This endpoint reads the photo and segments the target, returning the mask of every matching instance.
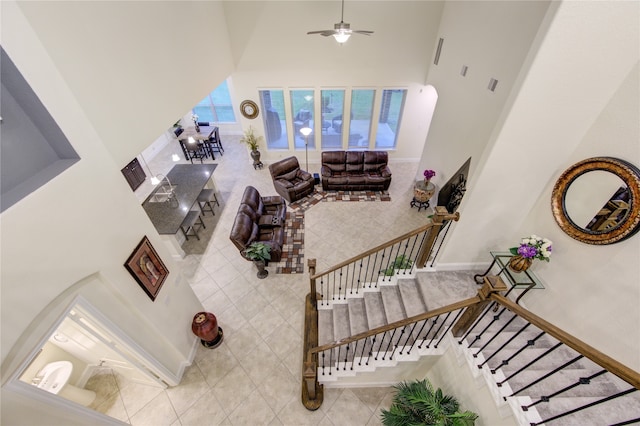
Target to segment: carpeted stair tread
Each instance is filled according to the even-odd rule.
[[[397,285],[388,286],[386,285],[380,287],[385,313],[388,323],[399,321],[406,318],[406,315],[403,304],[401,299],[400,292]]]
[[[512,353],[524,348],[525,351],[529,349],[549,349],[560,343],[550,336],[544,335],[536,339],[537,335],[522,332],[514,338],[515,332],[503,332],[497,335],[490,331],[483,334],[479,340],[475,340],[476,336],[471,335],[467,337],[467,342],[473,341],[471,348],[477,350],[481,348],[486,357],[495,352],[500,350],[497,356],[507,357]],[[555,352],[568,355],[576,352],[564,345],[562,345],[550,353]],[[507,346],[502,350],[499,349],[507,342]]]
[[[545,423],[549,425],[574,426],[599,425],[607,425],[620,423],[640,417],[640,399],[636,395],[640,392],[636,392],[625,396],[613,399],[605,403],[582,410],[576,412],[570,415],[559,418],[556,421]],[[600,399],[599,397],[572,397],[568,398],[560,397],[555,397],[546,402],[541,402],[535,406],[540,416],[544,420],[596,401]]]
[[[475,296],[479,287],[473,282],[473,275],[479,273],[476,271],[462,271],[454,272],[448,271],[446,272],[421,272],[416,274],[416,280],[420,291],[428,309],[431,310]]]
[[[398,286],[407,318],[408,317],[418,315],[426,312],[426,307],[416,281],[415,279],[398,279]]]
[[[519,331],[526,325],[526,321],[519,317],[507,310],[500,307],[497,311],[490,309],[487,314],[483,315],[472,327],[472,330],[470,334],[476,334],[480,332],[488,326],[490,326],[493,330],[497,330],[506,325],[505,331],[514,332],[514,333]],[[541,331],[533,326],[529,326],[524,329],[523,333],[533,334],[537,334]]]
[[[348,300],[349,313],[350,327],[351,335],[355,335],[359,333],[364,332],[368,330],[368,324],[365,303],[364,298],[353,298]]]
[[[367,317],[368,325],[369,329],[371,329],[384,325],[388,323],[387,321],[383,303],[382,296],[380,292],[365,292],[363,298],[365,302],[365,306]]]
[[[343,339],[351,335],[350,328],[350,324],[348,308],[348,304],[334,304],[333,309],[333,328],[334,340],[338,340]]]
[[[594,371],[579,370],[562,370],[542,381],[533,385],[518,394],[529,396],[533,399],[552,394],[576,383],[582,378],[588,377],[595,373]],[[608,379],[608,373],[594,378],[587,384],[581,384],[558,395],[562,397],[603,397],[614,394],[618,391],[617,386]],[[542,372],[526,370],[509,379],[509,383],[513,391],[516,391],[532,383],[544,375]]]
[[[505,349],[489,359],[488,358],[494,353],[486,350],[481,353],[488,361],[485,365],[491,369],[496,369],[500,368],[506,374],[516,371],[523,366],[528,364],[547,352],[548,348],[541,348],[529,347],[513,356],[519,349]],[[528,369],[535,371],[550,371],[566,363],[577,355],[568,348],[561,347],[544,356],[529,366]],[[572,370],[584,369],[587,364],[584,360],[578,360],[564,368]],[[505,366],[503,361],[508,362]],[[475,350],[473,354],[478,353]]]
[[[323,309],[318,311],[318,344],[321,345],[332,342],[334,341],[333,326],[333,310],[327,309]]]

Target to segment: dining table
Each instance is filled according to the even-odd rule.
[[[180,144],[186,160],[189,161],[190,157],[185,144],[196,143],[204,148],[207,155],[211,155],[212,160],[215,160],[215,158],[213,150],[209,144],[209,141],[216,131],[217,127],[201,126],[199,131],[188,129],[176,136]]]

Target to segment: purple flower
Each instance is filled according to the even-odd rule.
[[[538,254],[538,250],[534,247],[527,244],[521,244],[517,251],[519,255],[520,255],[525,258],[533,258]]]
[[[424,170],[423,174],[426,179],[430,179],[436,175],[435,171],[428,169],[426,170]]]

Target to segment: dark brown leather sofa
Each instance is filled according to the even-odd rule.
[[[262,242],[271,246],[271,261],[277,262],[281,260],[284,237],[284,231],[286,212],[286,204],[283,198],[279,196],[272,196],[262,197],[254,187],[246,186],[230,235],[230,239],[239,250],[241,255],[246,258],[243,251],[253,242]]]
[[[327,151],[322,153],[322,160],[321,173],[323,190],[370,190],[379,191],[388,189],[391,181],[391,172],[388,166],[388,153],[384,151]]]
[[[315,183],[313,176],[309,173],[300,169],[299,163],[296,157],[292,156],[269,165],[269,169],[274,185],[275,191],[290,203],[298,200],[313,192]]]

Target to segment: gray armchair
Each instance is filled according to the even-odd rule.
[[[300,169],[298,161],[296,157],[292,156],[269,165],[270,174],[271,174],[276,192],[290,203],[298,200],[313,192],[315,183],[313,176],[309,173]]]

